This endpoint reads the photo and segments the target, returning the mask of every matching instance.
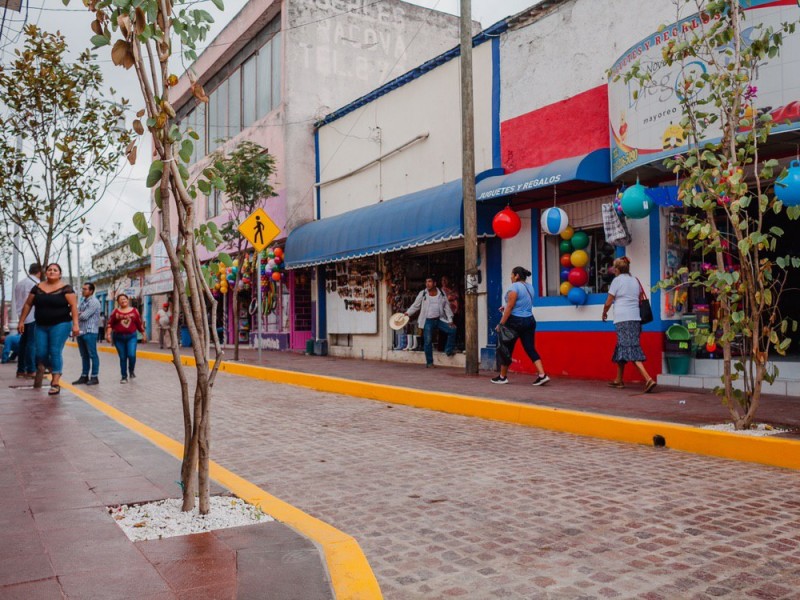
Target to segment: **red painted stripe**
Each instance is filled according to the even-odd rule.
[[[567,99],[505,121],[501,125],[501,151],[503,166],[507,172],[544,165],[556,160],[589,153],[594,150],[609,147],[608,86],[602,85]]]

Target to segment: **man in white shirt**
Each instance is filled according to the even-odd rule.
[[[25,327],[20,339],[16,378],[33,378],[36,372],[35,345],[35,309],[32,307],[25,321]],[[17,313],[21,310],[30,293],[31,289],[41,281],[42,269],[38,263],[34,263],[29,266],[28,275],[17,283],[14,289],[14,296]]]
[[[156,318],[157,324],[159,328],[159,341],[160,349],[164,349],[165,345],[165,338],[167,349],[172,347],[171,333],[172,311],[169,303],[164,303],[157,313]]]
[[[436,279],[430,276],[426,280],[426,288],[420,292],[411,307],[404,312],[408,316],[419,312],[418,327],[423,330],[424,348],[427,368],[433,368],[433,335],[435,330],[441,330],[447,334],[447,340],[444,352],[451,357],[455,352],[456,328],[453,322],[453,312],[447,298],[436,286]]]

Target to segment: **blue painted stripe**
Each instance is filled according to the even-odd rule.
[[[501,73],[500,50],[500,38],[495,36],[492,40],[492,164],[493,168],[502,168],[501,145],[501,122],[500,118],[501,100]]]
[[[502,305],[503,288],[502,284],[504,277],[502,270],[502,243],[501,238],[487,238],[486,245],[487,311],[488,309],[487,319],[488,335],[487,346],[496,346],[497,342],[495,328],[501,317],[499,310]]]
[[[315,156],[315,183],[320,183],[321,170],[320,167],[319,136],[319,131],[315,130],[314,134]],[[316,210],[316,214],[314,218],[318,220],[322,218],[321,213],[321,186],[315,186]]]
[[[420,77],[430,71],[460,56],[460,45],[423,63],[419,66],[387,83],[326,116],[313,126],[317,129],[342,117],[394,90]],[[508,27],[508,20],[504,19],[481,32],[473,37],[473,47],[479,46],[506,31]]]
[[[327,339],[326,295],[325,284],[325,275],[326,265],[316,266],[317,288],[317,306],[318,314],[316,339]]]

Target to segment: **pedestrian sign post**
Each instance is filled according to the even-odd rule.
[[[257,284],[257,309],[258,355],[260,364],[262,356],[261,352],[262,342],[261,328],[262,322],[262,296],[261,273],[261,259],[259,255],[280,233],[280,229],[269,217],[263,209],[257,208],[252,214],[239,225],[238,230],[252,245],[259,257],[256,261],[256,275],[254,279]]]
[[[258,208],[246,219],[239,225],[238,230],[253,246],[258,253],[263,250],[280,234],[280,229],[269,217],[263,209]]]

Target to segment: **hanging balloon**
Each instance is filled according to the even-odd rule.
[[[232,262],[232,263],[234,267],[238,267],[239,265],[239,261],[238,259],[234,259]]]
[[[650,213],[653,207],[653,203],[646,190],[645,186],[638,183],[625,190],[622,196],[621,205],[623,211],[626,217],[634,219],[646,218]]]
[[[281,274],[278,272],[273,272],[271,277],[273,281],[280,281],[281,278]]]
[[[570,227],[569,225],[560,233],[560,237],[564,240],[570,240],[574,234],[574,230],[571,225]]]
[[[568,295],[573,286],[568,282],[562,282],[559,289],[561,295],[566,296]]]
[[[625,216],[621,205],[621,201],[623,194],[621,191],[615,197],[612,203],[613,206],[619,217]]]
[[[569,275],[571,270],[569,267],[565,267],[561,269],[560,273],[560,277],[562,281],[566,281],[569,279]]]
[[[800,160],[792,160],[786,176],[777,181],[775,185],[775,192],[776,196],[785,206],[790,207],[800,205]]]
[[[573,286],[577,287],[581,287],[585,285],[588,281],[589,277],[587,271],[583,268],[575,267],[569,271],[568,276],[568,280]]]
[[[521,228],[521,221],[516,212],[509,207],[506,207],[495,215],[492,222],[492,228],[496,235],[502,239],[512,238],[518,234]]]
[[[267,257],[271,259],[275,257],[275,255],[274,251],[270,250],[267,254]]]
[[[584,250],[575,250],[570,256],[571,265],[575,267],[585,267],[589,262],[589,257],[588,253]]]
[[[564,267],[568,268],[572,266],[571,258],[571,254],[569,253],[563,253],[560,258],[560,263],[562,267]]]
[[[279,247],[274,249],[274,253],[275,257],[278,257],[283,258],[284,253],[282,248]]]
[[[589,238],[587,234],[583,231],[577,231],[573,236],[571,240],[572,245],[575,250],[581,250],[586,248],[589,244]]]
[[[274,259],[274,261],[276,264],[280,264],[283,262],[281,257],[280,257],[276,255]]]
[[[270,269],[274,270],[276,264],[274,260],[275,259],[270,259],[267,264],[267,268]]]
[[[565,211],[556,207],[552,207],[542,211],[540,222],[541,228],[544,233],[551,235],[559,235],[565,230],[568,225],[568,217]]]
[[[585,304],[588,298],[587,293],[580,287],[573,287],[567,294],[568,301],[575,306],[579,306]]]
[[[560,253],[571,253],[573,250],[573,245],[571,240],[562,240],[559,244]]]

